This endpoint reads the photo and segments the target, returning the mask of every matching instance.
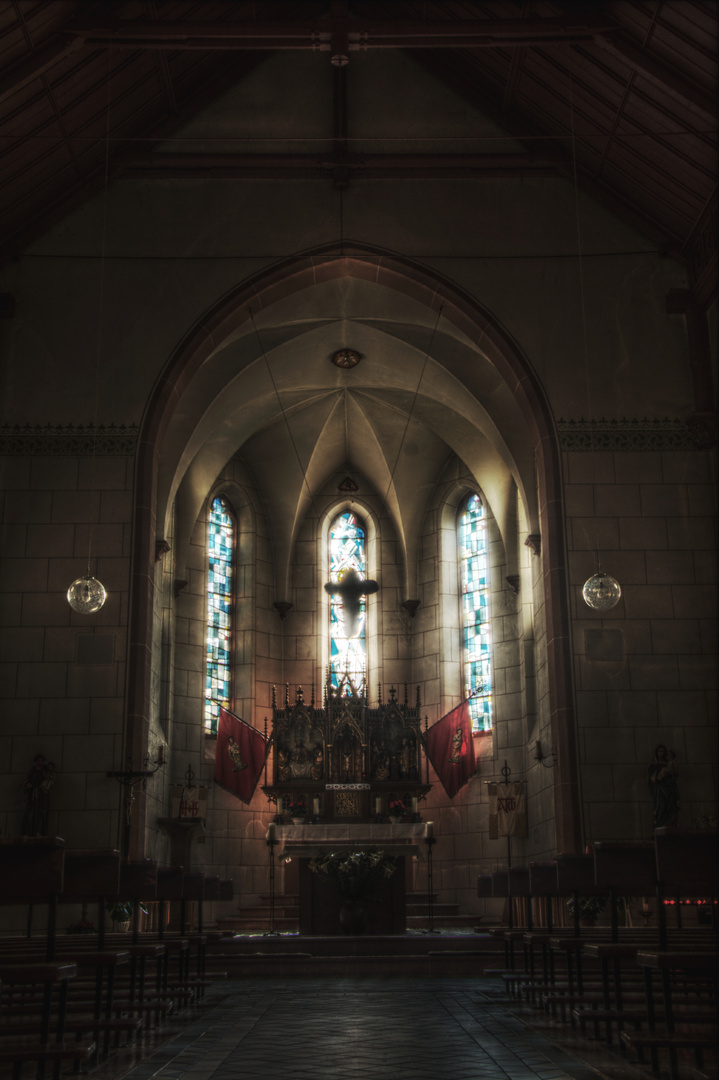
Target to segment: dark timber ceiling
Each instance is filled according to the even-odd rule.
[[[293,176],[328,178],[343,187],[355,176],[412,176],[533,175],[550,169],[574,177],[591,194],[642,231],[658,247],[686,260],[697,295],[706,301],[714,288],[715,256],[717,135],[717,3],[698,0],[618,0],[599,3],[492,0],[488,2],[281,2],[230,3],[201,0],[98,3],[18,0],[0,3],[0,247],[6,258],[116,173],[154,175]],[[318,51],[317,62],[335,65],[335,120],[326,154],[153,155],[153,145],[276,50]],[[404,49],[421,65],[502,125],[524,148],[518,153],[356,154],[344,137],[343,88],[357,50]]]

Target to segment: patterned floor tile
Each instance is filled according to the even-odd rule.
[[[233,981],[214,987],[201,1014],[147,1060],[126,1073],[123,1080],[263,1080],[280,1074],[284,1080],[362,1080],[448,1080],[597,1080],[598,1073],[538,1036],[505,1009],[494,994],[486,994],[487,981],[475,979],[395,979],[386,977],[327,980],[310,979]]]

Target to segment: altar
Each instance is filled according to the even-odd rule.
[[[377,848],[396,859],[397,869],[391,877],[379,879],[368,895],[365,905],[368,919],[366,933],[376,935],[404,933],[406,929],[406,897],[408,881],[412,886],[412,859],[424,857],[425,823],[391,824],[321,824],[280,826],[277,831],[280,864],[285,864],[287,877],[296,881],[299,903],[299,929],[301,934],[332,936],[345,933],[338,918],[343,899],[325,875],[312,872],[309,867],[310,860],[326,854],[346,851],[359,852]]]

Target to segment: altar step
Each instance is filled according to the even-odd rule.
[[[261,905],[242,907],[236,915],[219,919],[217,925],[222,932],[268,932],[271,927],[270,896],[260,896]],[[274,929],[283,932],[297,932],[299,928],[299,897],[291,895],[285,895],[275,898]],[[450,903],[439,903],[435,900],[432,913],[434,927],[446,929],[472,927],[477,921],[477,915],[460,915],[458,905]],[[408,893],[407,898],[407,929],[422,929],[427,926],[430,914],[429,893]]]
[[[222,969],[232,978],[311,976],[342,977],[352,975],[397,975],[421,977],[478,976],[488,967],[496,967],[503,953],[503,943],[485,932],[445,933],[439,932],[432,934],[412,933],[382,936],[302,936],[298,934],[281,934],[274,936],[259,934],[226,935],[207,942],[207,973]]]

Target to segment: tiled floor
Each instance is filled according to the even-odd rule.
[[[604,1075],[529,1028],[509,1010],[494,980],[471,978],[424,979],[384,978],[300,979],[268,979],[238,980],[214,986],[202,1009],[176,1029],[174,1036],[124,1074],[128,1080],[280,1080],[536,1080],[596,1080]]]

